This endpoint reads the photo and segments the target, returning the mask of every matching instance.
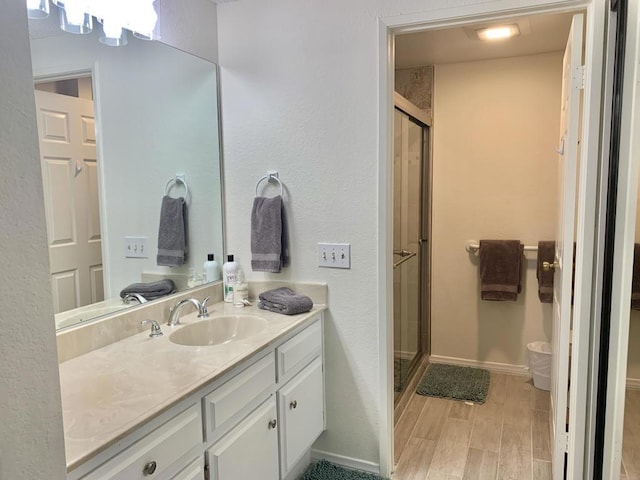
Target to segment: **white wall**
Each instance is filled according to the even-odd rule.
[[[516,365],[528,365],[526,343],[538,340],[551,340],[552,305],[540,303],[537,293],[536,255],[528,253],[522,291],[516,302],[493,302],[480,300],[478,258],[467,253],[463,248],[469,239],[518,239],[527,245],[536,245],[539,240],[555,239],[557,200],[557,155],[555,150],[559,133],[562,63],[562,52],[547,54],[435,66],[434,88],[432,243],[432,355],[482,362]]]
[[[101,202],[105,297],[115,297],[128,284],[142,281],[141,272],[187,273],[190,265],[200,270],[208,252],[222,258],[222,221],[219,156],[217,88],[216,67],[211,63],[157,42],[147,42],[131,38],[127,47],[111,48],[100,44],[95,33],[86,37],[64,34],[32,41],[33,67],[37,76],[58,72],[95,69],[95,98],[97,113],[98,147],[101,178]],[[192,200],[188,208],[189,228],[189,247],[188,264],[180,269],[156,266],[156,259],[160,205],[166,183],[178,173],[185,173]],[[149,236],[149,257],[145,259],[124,258],[124,236]],[[170,191],[171,196],[184,195],[184,189],[180,186]]]
[[[0,0],[0,65],[0,161],[3,169],[0,178],[0,269],[4,274],[0,287],[0,349],[2,355],[0,373],[0,479],[29,480],[45,477],[54,480],[66,478],[60,394],[55,343],[52,299],[48,276],[49,269],[46,242],[43,195],[39,187],[41,181],[28,34],[24,2]]]

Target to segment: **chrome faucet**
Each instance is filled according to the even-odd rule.
[[[173,307],[170,309],[170,313],[169,320],[167,325],[172,326],[179,325],[180,311],[184,305],[191,303],[198,311],[198,318],[206,318],[209,316],[206,304],[211,297],[207,297],[201,302],[194,298],[187,298],[180,301]]]
[[[145,297],[140,294],[136,293],[127,293],[123,298],[123,303],[128,304],[129,304],[133,301],[137,301],[141,304],[145,303],[148,301]]]

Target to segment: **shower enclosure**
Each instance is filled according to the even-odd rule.
[[[393,213],[394,223],[393,254],[394,357],[394,387],[396,399],[405,388],[427,349],[428,341],[428,326],[426,321],[428,310],[428,234],[428,150],[429,126],[400,108],[406,102],[396,102],[394,117],[394,165]]]

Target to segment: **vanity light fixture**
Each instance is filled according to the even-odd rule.
[[[48,17],[50,12],[49,1],[47,0],[27,0],[27,6],[28,18],[33,19],[43,19]]]
[[[505,39],[520,35],[520,31],[517,24],[511,24],[509,25],[502,25],[489,27],[476,30],[476,34],[480,40],[491,41]]]
[[[133,32],[136,37],[147,40],[154,40],[159,38],[157,34],[158,17],[154,4],[161,0],[51,0],[58,9],[60,18],[60,28],[64,31],[77,34],[87,34],[92,32],[94,16],[102,25],[99,41],[104,44],[111,46],[122,46],[127,44],[127,30]],[[49,14],[49,0],[26,0],[29,18],[46,18]]]

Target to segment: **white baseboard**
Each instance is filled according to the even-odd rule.
[[[491,362],[480,361],[453,357],[440,356],[436,355],[432,355],[428,358],[430,363],[450,364],[453,365],[483,368],[492,372],[498,373],[524,375],[530,375],[528,366]]]
[[[348,468],[373,473],[379,475],[380,473],[380,468],[379,464],[362,460],[331,453],[319,450],[312,449],[311,456],[312,461],[317,461],[323,459],[335,464]]]
[[[636,378],[627,378],[626,384],[626,388],[630,390],[640,390],[640,379]]]

